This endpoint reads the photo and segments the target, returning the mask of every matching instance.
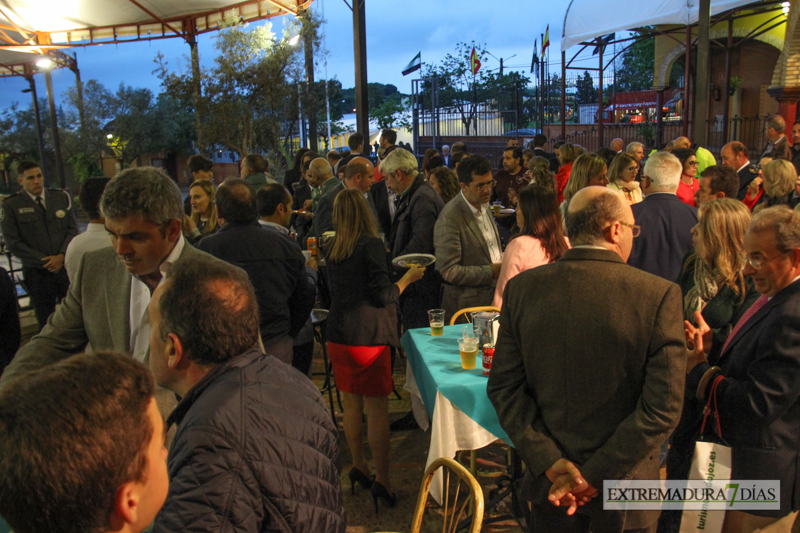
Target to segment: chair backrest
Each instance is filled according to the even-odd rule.
[[[480,306],[476,307],[471,307],[462,309],[455,313],[452,317],[450,321],[450,325],[454,325],[459,317],[463,315],[467,315],[467,321],[471,323],[471,317],[469,313],[481,311],[489,311],[500,312],[499,308],[491,306]]]
[[[425,471],[417,501],[411,528],[411,533],[419,533],[421,526],[431,482],[436,471],[440,468],[444,468],[444,485],[445,493],[442,501],[444,525],[442,533],[455,533],[461,520],[468,517],[467,505],[474,499],[472,522],[469,528],[469,533],[480,533],[483,524],[484,506],[484,497],[480,485],[468,470],[452,459],[443,457],[435,460]],[[453,491],[450,486],[450,476],[451,472],[455,474],[456,484]],[[462,484],[466,486],[462,493]]]

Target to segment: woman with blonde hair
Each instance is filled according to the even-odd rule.
[[[203,237],[217,232],[219,228],[215,204],[216,186],[213,181],[206,179],[197,179],[190,185],[189,196],[191,208],[191,217],[184,217],[184,235],[190,243],[195,244]]]
[[[694,338],[690,333],[697,325],[697,313],[701,315],[713,332],[712,349],[708,356],[711,365],[718,364],[721,349],[732,329],[759,296],[752,279],[744,276],[743,271],[747,260],[743,250],[744,235],[750,223],[751,214],[744,204],[734,198],[724,198],[703,203],[698,210],[698,224],[692,229],[694,249],[684,259],[684,265],[676,281],[682,290],[686,325],[687,346],[694,348]],[[667,477],[671,480],[687,479],[703,415],[704,402],[686,400],[681,419],[673,435],[667,459]],[[667,512],[662,515],[662,522],[670,526],[662,531],[678,531],[681,512]]]
[[[758,204],[753,211],[755,213],[765,208],[781,205],[790,205],[792,194],[795,191],[797,178],[797,173],[796,169],[792,163],[788,161],[780,159],[774,159],[763,167],[763,189],[767,199]]]
[[[348,188],[337,195],[333,209],[333,223],[336,234],[326,255],[331,302],[326,328],[328,353],[332,363],[337,387],[344,395],[344,430],[354,463],[349,473],[352,493],[356,483],[370,490],[377,511],[379,498],[392,508],[396,502],[389,476],[390,448],[388,411],[388,397],[393,389],[393,385],[389,345],[398,346],[396,304],[399,296],[408,285],[422,278],[426,268],[413,264],[397,283],[391,283],[384,242],[378,237],[370,208],[361,191]],[[363,413],[366,408],[368,439],[375,465],[376,475],[372,477],[363,450]]]
[[[625,152],[620,152],[614,158],[609,169],[608,174],[609,183],[608,188],[619,191],[623,194],[628,203],[632,205],[642,201],[643,197],[640,185],[635,179],[637,174],[639,165],[637,160],[631,155]]]
[[[606,161],[600,156],[592,153],[587,153],[578,157],[575,161],[567,184],[563,192],[565,204],[580,190],[588,186],[600,186],[605,187],[609,184]]]
[[[572,171],[573,163],[584,151],[580,146],[566,143],[559,147],[556,153],[560,166],[558,171],[555,177],[556,187],[558,194],[558,200],[559,204],[564,200],[563,192],[567,184]]]

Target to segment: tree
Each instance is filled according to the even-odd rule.
[[[598,92],[594,85],[594,81],[588,71],[585,71],[583,75],[578,77],[575,82],[575,87],[576,89],[575,96],[577,104],[586,104],[597,103]]]
[[[379,129],[408,128],[411,126],[408,113],[409,109],[407,104],[398,97],[392,97],[384,100],[382,104],[377,107],[370,107],[370,119],[377,123]]]
[[[215,39],[216,56],[213,68],[202,70],[202,96],[198,99],[204,136],[203,142],[209,147],[224,146],[242,157],[250,153],[275,149],[289,138],[295,130],[298,116],[300,92],[299,83],[302,78],[301,62],[297,49],[288,44],[288,39],[277,40],[270,23],[252,28],[233,19],[227,19]],[[163,57],[156,57],[157,71],[166,93],[179,105],[186,105],[193,94],[192,82],[188,73],[170,72]],[[298,23],[294,21],[286,30],[287,37],[300,31]]]
[[[470,57],[473,47],[481,63],[485,63],[488,58],[485,47],[474,42],[470,44],[464,43],[458,43],[454,54],[447,54],[443,60],[438,65],[426,66],[424,73],[425,78],[437,78],[439,90],[438,97],[440,106],[455,108],[461,116],[461,120],[468,135],[473,124],[477,134],[477,124],[476,119],[480,104],[486,100],[486,86],[491,74],[484,68],[480,68],[476,75],[472,73]],[[428,102],[426,107],[430,108],[431,89],[430,82],[424,82],[423,100]]]
[[[645,38],[634,42],[621,56],[616,63],[616,92],[622,92],[649,90],[653,84],[655,57],[655,37],[644,30],[637,30],[633,35]]]

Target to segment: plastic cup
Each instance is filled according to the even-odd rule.
[[[431,328],[431,332],[432,336],[442,336],[443,334],[444,320],[445,310],[441,309],[428,310],[429,321]]]
[[[462,338],[458,340],[459,346],[459,350],[463,369],[474,369],[476,366],[476,361],[478,350],[478,340],[471,338]]]
[[[501,207],[502,207],[499,203],[497,204],[493,204],[492,207],[494,216],[499,216],[501,213]]]

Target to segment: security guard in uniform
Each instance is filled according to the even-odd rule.
[[[57,305],[66,294],[69,286],[69,280],[63,264],[67,245],[78,232],[77,221],[73,212],[71,199],[67,193],[58,189],[45,189],[43,175],[38,163],[24,160],[17,165],[18,180],[23,189],[7,198],[0,209],[0,224],[6,245],[12,254],[22,261],[25,284],[32,300],[39,327],[43,327]]]

